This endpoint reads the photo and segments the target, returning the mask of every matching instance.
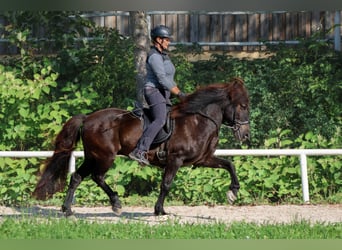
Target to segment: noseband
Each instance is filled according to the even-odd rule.
[[[234,109],[233,120],[234,121],[229,123],[224,121],[221,123],[227,126],[227,127],[232,129],[235,133],[237,131],[239,138],[240,139],[241,139],[241,135],[240,130],[241,125],[244,125],[249,124],[249,120],[245,121],[241,121],[235,118],[236,109]],[[197,113],[206,118],[210,120],[216,125],[217,129],[219,129],[219,126],[215,120],[206,114],[201,111],[199,112],[197,112]]]
[[[240,129],[241,125],[245,125],[250,123],[249,122],[248,120],[246,121],[234,120],[232,124],[228,124],[224,123],[226,126],[232,129],[234,130],[232,131],[238,131]]]
[[[241,121],[235,118],[236,111],[236,107],[234,110],[233,118],[233,122],[228,123],[224,122],[222,123],[225,125],[229,128],[231,128],[233,131],[238,133],[239,139],[241,139],[241,135],[240,130],[241,125],[245,125],[249,124],[249,120],[245,121]]]

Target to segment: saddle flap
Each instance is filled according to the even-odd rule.
[[[158,144],[162,143],[168,139],[171,135],[173,131],[173,127],[174,120],[172,119],[170,113],[171,115],[170,109],[167,113],[166,123],[165,124],[161,130],[158,133],[153,142],[151,146],[156,146],[156,144]],[[145,129],[151,122],[151,114],[149,109],[148,108],[144,108],[143,111],[143,129]]]

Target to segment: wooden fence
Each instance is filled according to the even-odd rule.
[[[150,27],[160,24],[168,25],[173,31],[174,42],[179,43],[201,43],[210,49],[215,49],[219,46],[225,50],[258,50],[262,48],[261,46],[254,46],[261,41],[286,41],[290,42],[302,38],[310,37],[316,32],[321,31],[325,32],[330,31],[327,35],[326,39],[332,39],[334,36],[333,28],[336,11],[314,11],[292,12],[279,11],[269,12],[191,12],[187,11],[169,12],[148,12]],[[92,12],[87,16],[98,25],[116,28],[122,35],[130,35],[129,12]],[[341,25],[339,30],[342,31]],[[339,11],[341,16],[342,11]]]
[[[291,12],[279,11],[265,12],[240,12],[176,11],[152,11],[146,13],[150,27],[160,24],[168,25],[173,31],[174,44],[190,44],[197,43],[201,45],[204,50],[216,50],[239,51],[262,50],[264,47],[259,43],[263,41],[276,42],[295,43],[297,39],[309,37],[319,31],[332,31],[326,35],[325,39],[334,39],[334,31],[333,29],[337,12],[341,17],[342,11],[313,11]],[[117,11],[105,12],[94,11],[85,13],[83,16],[92,20],[99,26],[115,28],[123,35],[128,36],[131,34],[129,16],[129,12]],[[6,48],[4,39],[0,39],[0,54],[5,54],[12,50],[9,54],[17,53],[15,48]],[[341,25],[339,28],[339,40],[336,42],[336,31],[335,34],[335,41],[340,47],[340,34],[342,31]]]

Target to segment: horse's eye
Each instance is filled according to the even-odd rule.
[[[246,104],[242,104],[240,105],[242,109],[246,110],[247,109],[247,105]]]

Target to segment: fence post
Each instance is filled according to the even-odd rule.
[[[302,185],[303,199],[304,203],[309,203],[309,187],[308,182],[307,165],[307,159],[305,153],[301,153],[300,156],[301,173]]]
[[[75,172],[76,164],[76,158],[74,152],[72,152],[69,160],[69,173],[71,173],[71,174]]]

